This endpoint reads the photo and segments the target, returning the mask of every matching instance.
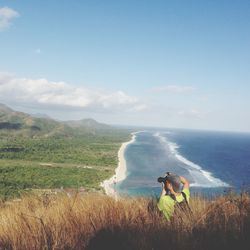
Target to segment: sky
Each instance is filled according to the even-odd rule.
[[[0,0],[0,102],[16,110],[33,114],[46,114],[58,120],[78,120],[86,118],[92,118],[104,123],[121,125],[144,126],[250,132],[250,1],[212,0],[174,0],[126,0],[121,1],[117,0],[35,0]]]

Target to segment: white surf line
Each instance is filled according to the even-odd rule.
[[[160,141],[168,146],[170,150],[171,154],[173,154],[178,160],[182,162],[191,168],[187,169],[192,177],[197,171],[206,179],[213,184],[206,184],[196,183],[192,183],[191,186],[208,187],[227,187],[231,186],[229,185],[218,178],[213,177],[211,173],[202,169],[202,167],[192,162],[181,155],[178,151],[179,146],[175,143],[168,141],[164,137],[159,134],[161,133],[155,133],[154,136],[158,137]],[[192,174],[191,172],[192,170]]]
[[[115,170],[115,175],[114,175],[109,179],[103,181],[100,185],[102,187],[103,187],[106,194],[115,198],[119,197],[118,196],[118,194],[115,189],[114,186],[117,183],[122,181],[126,178],[127,174],[126,160],[125,157],[125,151],[128,145],[134,143],[136,139],[136,134],[137,134],[145,131],[137,131],[139,132],[135,132],[131,133],[132,137],[132,138],[130,141],[122,143],[122,144],[118,152],[118,166]]]

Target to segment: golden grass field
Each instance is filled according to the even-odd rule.
[[[239,195],[230,195],[219,197],[211,202],[201,197],[191,197],[190,204],[193,214],[187,215],[180,211],[176,213],[175,217],[169,222],[157,211],[155,198],[124,198],[119,200],[100,194],[92,194],[80,195],[76,193],[70,197],[62,195],[46,196],[48,195],[24,197],[20,200],[0,204],[0,249],[19,249],[23,250],[50,249],[127,249],[195,249],[199,250],[212,249],[250,249],[250,197],[243,193]]]

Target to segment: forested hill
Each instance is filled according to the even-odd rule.
[[[74,136],[90,134],[93,135],[103,133],[113,133],[116,129],[108,125],[99,123],[92,119],[85,119],[78,121],[74,121],[60,122],[47,117],[40,118],[32,116],[26,113],[15,111],[3,104],[0,104],[0,136],[9,136],[36,137],[74,137]]]
[[[129,140],[131,131],[101,124],[96,121],[91,119],[87,119],[79,121],[60,122],[47,117],[34,117],[25,113],[15,111],[4,105],[0,105],[0,199],[6,200],[21,196],[39,190],[48,189],[55,190],[53,189],[69,188],[76,189],[83,186],[85,190],[96,190],[100,191],[100,183],[113,175],[118,162],[117,153],[122,143]]]

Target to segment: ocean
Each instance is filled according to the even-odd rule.
[[[173,129],[150,129],[136,133],[135,141],[127,146],[124,153],[127,169],[127,176],[125,180],[119,183],[115,184],[114,188],[120,195],[133,196],[159,196],[161,189],[161,185],[157,182],[157,178],[164,175],[167,171],[182,175],[188,179],[191,184],[190,190],[192,194],[199,194],[212,196],[230,192],[234,192],[249,191],[250,183],[250,133],[215,132]]]

